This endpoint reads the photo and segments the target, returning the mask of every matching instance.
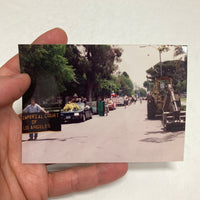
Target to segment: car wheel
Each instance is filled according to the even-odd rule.
[[[90,118],[88,119],[92,119],[92,115],[93,115],[91,111],[90,112]]]
[[[82,116],[82,121],[81,119],[82,122],[86,121],[86,117],[84,113]]]

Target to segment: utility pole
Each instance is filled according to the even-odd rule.
[[[163,50],[159,49],[159,53],[160,63],[160,72],[162,78],[162,68],[161,55],[162,51]]]

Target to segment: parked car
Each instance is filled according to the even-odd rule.
[[[115,110],[116,108],[116,104],[111,100],[109,100],[108,103],[109,110]]]
[[[67,109],[62,110],[61,113],[61,118],[62,124],[69,122],[79,121],[83,122],[87,120],[88,119],[92,119],[92,112],[91,107],[87,105],[86,104],[86,107],[84,103],[76,103],[76,107],[71,109],[65,110]]]

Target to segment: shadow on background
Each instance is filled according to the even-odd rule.
[[[57,164],[53,164],[47,165],[47,169],[49,172],[54,171],[58,171],[68,169],[73,167],[88,166],[93,165],[90,163],[61,163]]]
[[[169,170],[174,169],[174,167],[173,163],[167,162],[157,162],[153,163],[149,162],[150,163],[129,163],[129,168],[128,170],[140,171],[143,170],[156,170],[160,169],[165,170]],[[74,163],[66,164],[68,163],[64,163],[62,164],[52,164],[47,166],[48,171],[58,171],[68,169],[73,167],[88,166],[92,165],[92,163]]]
[[[173,163],[167,162],[156,162],[154,163],[130,163],[129,166],[129,170],[140,171],[145,170],[145,171],[149,170],[153,171],[151,170],[169,170],[174,169],[174,167]]]
[[[169,133],[163,129],[165,128],[163,128],[159,131],[150,131],[144,134],[144,135],[155,134],[164,134]]]
[[[66,138],[59,139],[61,138],[47,138],[34,140],[28,141],[28,139],[24,140],[21,141],[23,142],[30,142],[45,141],[55,141],[53,140],[61,141],[65,141],[69,140],[74,139],[86,138],[88,136],[78,136],[74,137],[70,137]]]

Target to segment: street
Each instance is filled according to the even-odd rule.
[[[109,112],[108,116],[101,117],[97,115],[93,115],[93,119],[80,123],[62,124],[62,132],[47,132],[39,133],[37,141],[28,141],[28,134],[24,134],[22,138],[22,155],[23,163],[64,163],[111,162],[144,162],[177,161],[183,160],[184,144],[184,131],[170,132],[164,132],[161,119],[151,120],[147,120],[147,108],[146,101],[143,101],[141,105],[139,101],[135,104],[126,107],[117,107],[117,109]]]

